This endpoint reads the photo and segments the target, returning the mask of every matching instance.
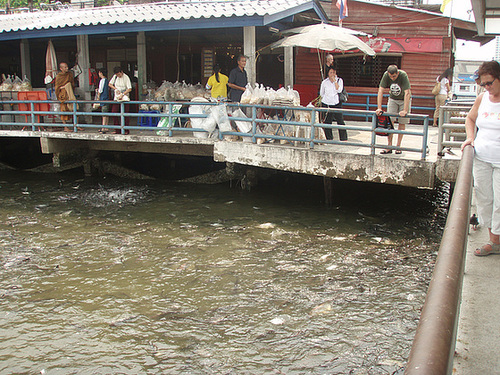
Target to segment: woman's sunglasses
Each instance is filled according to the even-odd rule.
[[[496,77],[493,81],[483,82],[479,84],[482,87],[491,86],[494,82],[496,79]]]

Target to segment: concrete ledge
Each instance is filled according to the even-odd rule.
[[[436,161],[436,176],[439,180],[447,182],[452,182],[456,181],[459,166],[460,162],[460,159],[452,159],[438,158]]]
[[[220,162],[228,162],[300,173],[359,181],[367,181],[422,188],[433,188],[435,181],[435,167],[433,161],[411,160],[382,155],[362,155],[304,148],[297,148],[283,145],[279,147],[268,145],[260,145],[238,142],[215,142],[214,147],[214,160]]]

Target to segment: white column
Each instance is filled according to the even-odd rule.
[[[87,100],[91,100],[92,98],[91,91],[94,90],[90,88],[89,75],[90,61],[89,54],[89,50],[88,35],[77,35],[77,43],[78,63],[82,71],[81,75],[78,78],[79,86],[77,90],[76,90],[80,97],[80,99]]]
[[[289,87],[287,86],[293,87],[294,81],[294,74],[293,53],[293,47],[285,47],[284,50],[284,81],[285,87]]]
[[[244,33],[243,38],[244,36],[244,55],[247,56],[247,62],[245,70],[246,70],[248,77],[248,81],[253,85],[256,81],[256,65],[255,63],[256,47],[255,26],[248,26],[243,28]]]
[[[22,76],[21,78],[23,79],[25,75],[31,80],[30,56],[30,54],[29,41],[26,39],[22,39],[20,45],[21,67]]]
[[[147,79],[147,72],[146,49],[146,39],[144,30],[137,33],[137,55],[138,77],[138,89],[139,95],[138,97],[140,101],[144,99],[143,95],[147,93],[146,89]]]

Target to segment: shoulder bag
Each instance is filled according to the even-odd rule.
[[[439,82],[437,82],[433,88],[431,92],[433,94],[431,95],[437,96],[439,93],[441,89],[441,83]]]

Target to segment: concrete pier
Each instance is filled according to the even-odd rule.
[[[42,153],[63,154],[78,150],[83,152],[104,150],[109,151],[155,153],[214,157],[215,162],[229,163],[309,174],[331,178],[338,178],[359,181],[367,181],[400,185],[421,188],[433,188],[437,180],[448,181],[455,180],[461,153],[458,149],[441,157],[437,157],[438,129],[430,126],[427,145],[428,151],[425,161],[419,152],[404,151],[400,154],[380,155],[381,148],[376,149],[375,155],[371,155],[369,145],[371,138],[371,131],[348,130],[349,145],[339,144],[318,144],[311,148],[303,143],[281,142],[258,144],[241,141],[231,141],[194,137],[191,131],[176,131],[172,137],[156,135],[156,128],[132,130],[130,135],[112,134],[99,134],[95,128],[76,132],[63,132],[4,130],[0,130],[0,137],[36,137],[40,139]],[[405,135],[402,147],[417,149],[422,147],[422,136]],[[371,123],[349,121],[348,126],[371,128]],[[408,125],[407,131],[421,132],[423,125]],[[377,137],[377,144],[383,146],[387,144],[387,137]],[[334,130],[335,138],[338,133]]]

